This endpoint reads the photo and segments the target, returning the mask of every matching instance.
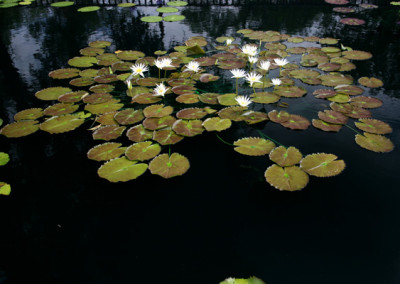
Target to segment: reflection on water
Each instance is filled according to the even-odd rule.
[[[2,168],[1,176],[14,186],[10,198],[0,198],[0,205],[5,231],[0,237],[2,244],[11,244],[1,249],[8,261],[1,267],[9,283],[21,283],[27,276],[39,283],[126,283],[130,282],[197,283],[217,283],[230,276],[246,278],[254,274],[269,283],[346,283],[399,283],[399,243],[399,192],[393,184],[397,183],[399,152],[397,148],[390,154],[376,154],[355,146],[353,133],[346,129],[337,134],[324,133],[312,128],[302,132],[290,131],[273,124],[266,124],[262,129],[285,145],[297,146],[304,153],[323,151],[334,153],[347,162],[347,168],[339,177],[313,180],[304,191],[296,193],[278,192],[262,180],[267,160],[235,155],[234,151],[209,134],[176,144],[174,150],[188,156],[192,167],[185,176],[169,180],[148,175],[136,181],[123,184],[112,184],[96,177],[98,164],[85,158],[86,153],[95,143],[84,127],[69,135],[51,135],[43,133],[11,141],[0,136],[2,149],[10,153],[13,162]],[[90,41],[104,39],[112,41],[111,51],[127,49],[140,50],[151,56],[155,50],[169,50],[194,35],[204,35],[212,43],[206,49],[212,51],[215,37],[226,35],[237,36],[238,29],[274,30],[293,35],[339,38],[345,46],[372,52],[374,56],[371,60],[357,63],[358,69],[350,73],[356,78],[367,75],[382,78],[384,88],[367,90],[365,95],[379,97],[385,105],[373,111],[373,117],[390,123],[395,131],[389,136],[396,145],[400,141],[399,100],[399,31],[396,25],[398,14],[397,9],[387,5],[375,10],[361,10],[355,15],[368,21],[366,25],[358,27],[343,26],[338,20],[344,16],[332,12],[332,6],[319,1],[314,5],[250,5],[238,6],[216,5],[198,5],[179,8],[186,18],[183,22],[147,24],[139,20],[140,16],[155,15],[155,7],[140,6],[134,9],[108,8],[95,13],[77,13],[75,6],[57,10],[47,6],[0,10],[1,43],[0,50],[0,117],[8,123],[16,111],[26,108],[45,105],[33,97],[35,91],[59,84],[47,76],[49,71],[67,66],[67,60],[77,55]],[[256,133],[256,127],[243,127],[238,123],[223,136],[229,141]],[[296,104],[296,100],[288,100],[291,110],[312,118],[319,105]],[[222,1],[207,1],[213,4],[230,3]],[[305,102],[315,102],[307,95]],[[28,273],[21,274],[21,268]]]

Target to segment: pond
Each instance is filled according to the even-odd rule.
[[[174,52],[174,46],[183,46],[190,37],[204,37],[208,44],[202,47],[208,56],[220,52],[214,48],[226,44],[215,41],[219,36],[233,37],[239,48],[248,43],[259,44],[259,40],[249,39],[239,30],[272,31],[295,38],[318,37],[317,41],[291,42],[287,39],[280,41],[289,48],[302,46],[306,48],[333,47],[364,51],[372,54],[372,58],[365,60],[351,60],[358,68],[342,73],[354,77],[353,84],[365,90],[362,95],[384,103],[380,107],[368,109],[372,118],[389,124],[393,131],[385,135],[394,145],[394,149],[384,153],[374,152],[359,146],[355,141],[358,119],[350,118],[339,132],[325,132],[311,125],[306,130],[293,130],[271,121],[249,124],[243,121],[232,121],[231,127],[221,132],[209,131],[163,148],[162,153],[179,153],[188,159],[191,167],[183,175],[166,179],[147,170],[139,178],[125,182],[111,182],[96,173],[103,163],[87,158],[90,149],[107,141],[93,139],[92,134],[97,123],[89,118],[74,131],[58,134],[41,131],[19,138],[10,138],[0,135],[0,152],[9,153],[10,162],[0,168],[0,180],[11,185],[11,195],[0,195],[0,211],[2,217],[0,283],[164,283],[219,283],[228,277],[245,278],[256,276],[268,284],[367,283],[400,283],[400,205],[400,195],[398,183],[400,154],[398,148],[400,124],[400,22],[399,8],[388,1],[353,1],[343,6],[355,8],[354,14],[333,12],[334,5],[322,1],[199,1],[178,8],[178,14],[186,16],[182,21],[149,23],[141,21],[141,17],[159,15],[152,1],[136,2],[136,7],[124,8],[108,1],[87,2],[59,9],[43,2],[0,10],[0,117],[5,125],[13,122],[15,113],[28,108],[46,108],[56,102],[38,99],[34,94],[45,88],[68,85],[68,80],[53,79],[48,75],[50,71],[70,67],[67,62],[93,41],[110,41],[106,52],[113,53],[128,50],[141,51],[152,57],[156,51]],[[308,185],[297,191],[281,191],[267,182],[264,173],[273,163],[267,155],[253,156],[239,154],[230,144],[244,137],[270,138],[278,144],[296,147],[304,156],[314,153],[329,153],[344,161],[345,167],[339,175],[322,178],[310,175]],[[251,103],[249,110],[267,113],[275,109],[302,116],[308,120],[318,119],[318,112],[330,109],[331,101],[312,95],[316,89],[335,89],[321,84],[307,84],[298,79],[290,78],[307,93],[297,98],[281,96],[279,102],[269,104]],[[222,94],[235,93],[235,82],[229,70],[211,67],[200,67],[221,78],[214,82],[196,84],[201,91]],[[366,87],[357,80],[362,77],[378,78],[384,83],[381,87]],[[364,25],[348,25],[341,22],[346,16],[365,20]],[[76,9],[88,4],[102,7],[97,11],[83,14]],[[253,89],[240,78],[240,93],[251,96]],[[288,62],[299,64],[303,54],[287,53]],[[327,45],[318,43],[321,38],[339,39],[338,43]],[[131,145],[125,134],[111,141]],[[119,81],[119,90],[126,102],[125,85]],[[184,105],[179,108],[205,107],[200,103]],[[279,77],[279,68],[270,71],[270,78]],[[155,66],[145,76],[158,77]],[[362,3],[375,4],[377,8],[361,8]],[[227,105],[209,105],[218,111]],[[309,69],[328,74],[312,65]]]

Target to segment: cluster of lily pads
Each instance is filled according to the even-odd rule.
[[[25,1],[17,0],[0,0],[0,8],[8,8],[15,7],[20,5],[23,6],[29,5],[33,2],[31,1],[23,0]]]
[[[3,195],[9,195],[11,191],[11,185],[5,182],[0,182],[0,194]],[[4,152],[0,152],[0,166],[3,166],[7,164],[10,160],[10,158],[8,154]],[[3,121],[1,118],[0,121],[0,127],[3,123]]]
[[[292,36],[274,31],[258,31],[244,29],[237,32],[247,44],[241,45],[234,42],[239,39],[223,36],[210,43],[204,37],[198,36],[188,39],[183,46],[175,46],[173,51],[156,51],[153,56],[146,56],[142,51],[132,50],[105,52],[111,42],[99,40],[80,50],[80,55],[68,60],[69,68],[58,69],[48,73],[50,77],[62,83],[68,82],[69,86],[50,87],[39,91],[34,95],[42,101],[59,101],[45,108],[34,108],[21,111],[14,115],[14,121],[1,129],[0,133],[10,138],[28,135],[40,130],[53,134],[62,133],[76,129],[87,121],[97,124],[90,128],[94,140],[105,141],[88,151],[88,158],[103,163],[98,170],[98,175],[112,182],[128,181],[137,178],[148,170],[153,174],[168,178],[184,174],[190,167],[189,159],[178,153],[171,153],[171,145],[206,132],[218,133],[230,128],[233,123],[251,125],[271,121],[291,130],[305,130],[311,125],[323,131],[338,132],[344,125],[356,132],[355,142],[363,148],[377,152],[390,152],[395,145],[385,135],[392,131],[391,127],[385,122],[372,118],[371,109],[381,106],[382,100],[362,95],[364,89],[355,85],[353,77],[345,73],[356,68],[354,61],[371,59],[372,53],[359,50],[341,50],[338,39]],[[309,181],[309,175],[319,177],[335,176],[344,170],[345,162],[332,153],[318,153],[303,155],[296,147],[287,147],[274,140],[261,130],[258,137],[241,137],[231,144],[218,137],[226,143],[233,146],[236,152],[251,156],[268,156],[273,163],[265,172],[265,180],[277,189],[291,191],[303,189]],[[312,93],[318,99],[330,101],[330,108],[315,114],[319,117],[311,121],[300,115],[286,111],[289,103],[279,101],[283,98],[301,98],[309,92],[298,82],[314,86],[323,85]],[[207,88],[211,89],[217,86],[221,76],[229,76],[235,89],[228,93],[208,92]],[[384,85],[380,79],[372,77],[362,77],[357,80],[359,85],[370,88],[376,88]],[[363,134],[347,125],[349,119],[357,119],[355,125]],[[267,113],[266,106],[273,109]]]
[[[378,8],[378,6],[374,4],[365,3],[361,3],[356,6],[344,6],[334,7],[333,10],[334,12],[346,14],[351,14],[356,12],[360,9],[364,10],[369,9],[374,9]],[[341,19],[340,18],[340,23],[347,25],[357,26],[362,25],[366,23],[365,20],[354,17],[346,17]],[[337,5],[345,5],[349,4],[349,0],[325,0],[325,2],[330,4]]]
[[[189,4],[185,1],[169,1],[166,6],[159,7],[155,10],[160,14],[156,16],[147,16],[141,17],[140,21],[152,23],[164,21],[169,22],[181,21],[182,20],[186,18],[184,17],[186,16],[177,14],[169,15],[168,15],[164,17],[161,16],[165,13],[174,13],[179,12],[179,9],[175,7],[182,7],[187,5]]]

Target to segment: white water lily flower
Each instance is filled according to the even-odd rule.
[[[261,81],[262,75],[256,73],[256,72],[252,72],[247,74],[245,79],[250,83],[250,86],[254,85],[252,84],[257,82],[260,83],[261,83]]]
[[[275,86],[279,86],[282,82],[279,78],[273,78],[275,79],[271,79],[273,85]]]
[[[259,66],[259,68],[263,70],[268,71],[271,65],[270,61],[266,60],[267,61],[260,61]]]
[[[283,58],[284,59],[279,58],[275,58],[274,60],[276,65],[280,66],[281,67],[289,63],[289,62],[288,60]]]
[[[144,77],[143,71],[144,72],[148,71],[148,67],[144,64],[142,63],[138,63],[134,65],[133,65],[130,67],[134,75],[138,75],[138,74],[143,77]]]
[[[258,61],[258,57],[254,56],[249,56],[248,59],[251,64],[253,64],[257,62]]]
[[[245,77],[246,73],[246,71],[242,69],[233,69],[231,70],[230,70],[233,76],[230,78],[241,78]]]
[[[226,45],[228,46],[232,44],[233,40],[229,38],[226,40]]]
[[[159,96],[164,96],[165,94],[170,88],[168,88],[162,83],[158,84],[156,84],[156,88],[153,91],[154,95]]]
[[[199,66],[200,66],[199,62],[195,61],[190,61],[186,66],[187,69],[184,71],[188,71],[199,72],[200,70]]]
[[[127,80],[125,81],[128,89],[131,90],[132,88],[132,84],[131,80]]]
[[[156,68],[162,69],[166,67],[174,67],[170,64],[172,63],[172,59],[168,58],[164,58],[162,59],[158,59],[154,61],[154,64],[158,67]]]
[[[235,98],[235,99],[239,105],[243,107],[247,107],[248,105],[252,103],[252,101],[249,97],[245,96],[238,96],[236,97]]]
[[[258,52],[257,51],[257,46],[247,44],[245,45],[241,48],[242,52],[248,55],[249,56],[256,56]]]

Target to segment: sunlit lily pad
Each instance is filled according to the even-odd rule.
[[[233,143],[235,147],[234,150],[242,154],[252,156],[261,156],[269,154],[276,146],[275,145],[272,141],[261,138],[253,137],[247,137],[238,140]]]
[[[312,122],[312,124],[314,127],[324,131],[337,132],[342,128],[342,125],[340,124],[335,124],[329,123],[325,121],[318,119],[313,119]]]
[[[268,183],[274,187],[282,191],[295,191],[303,189],[308,183],[309,179],[308,175],[302,170],[296,166],[285,167],[283,168],[275,164],[267,168],[264,175]]]
[[[150,89],[146,87],[138,86],[139,87],[134,87],[131,89],[127,89],[127,95],[131,97],[134,97],[139,94],[147,94],[145,93],[149,94],[150,93]]]
[[[84,56],[77,56],[79,57],[75,57],[69,60],[68,61],[68,65],[75,67],[79,67],[83,68],[86,67],[90,67],[97,63],[97,61],[98,61],[96,57]]]
[[[75,2],[71,1],[61,1],[59,2],[51,3],[50,5],[53,7],[64,7],[71,6],[75,4]]]
[[[126,51],[122,51],[117,54],[117,57],[122,60],[132,61],[141,58],[145,57],[145,55],[143,52],[134,50],[124,50]]]
[[[274,93],[279,95],[279,96],[291,98],[296,98],[304,96],[307,92],[307,91],[304,87],[294,86],[279,86],[275,88]]]
[[[256,103],[270,104],[278,102],[280,100],[280,96],[272,92],[256,92],[251,95],[251,100]]]
[[[88,6],[80,8],[76,11],[81,12],[91,12],[99,10],[101,8],[98,6]]]
[[[322,81],[322,85],[327,86],[334,87],[340,85],[348,85],[352,83],[353,82],[353,78],[351,76],[347,75],[348,76],[338,73],[330,73],[332,74],[327,74],[319,76],[319,80],[320,78]]]
[[[355,122],[356,127],[366,132],[376,134],[387,134],[392,132],[392,129],[390,125],[382,121],[375,119],[359,119],[359,122]]]
[[[121,125],[129,125],[134,124],[143,120],[144,118],[143,112],[141,109],[127,108],[116,113],[114,117],[115,120]]]
[[[125,152],[126,157],[130,160],[144,161],[147,160],[151,159],[158,155],[161,151],[161,149],[160,145],[156,143],[154,144],[150,141],[145,141],[147,142],[142,142],[136,143],[128,147]]]
[[[247,111],[247,108],[238,106],[232,106],[234,107],[230,107],[224,108],[218,112],[218,116],[221,118],[226,119],[224,118],[229,119],[233,121],[242,121],[246,118],[245,117],[241,115]]]
[[[93,41],[89,43],[90,48],[91,47],[98,48],[103,48],[107,47],[111,45],[111,42],[110,41],[100,40],[95,40],[97,41]]]
[[[200,119],[207,115],[208,114],[206,110],[202,108],[187,108],[180,110],[176,115],[177,118],[182,119]]]
[[[347,50],[342,52],[343,57],[348,59],[355,60],[366,60],[372,58],[372,54],[369,52],[357,50]]]
[[[70,88],[62,87],[51,87],[39,91],[35,93],[35,95],[38,99],[43,100],[57,100],[59,96],[68,93],[72,91]]]
[[[350,71],[356,69],[356,65],[350,62],[345,63],[341,64],[340,68],[337,70],[340,72]]]
[[[351,85],[339,85],[334,88],[337,93],[346,94],[351,96],[358,95],[362,94],[364,91],[363,89],[357,86]]]
[[[327,98],[329,101],[340,103],[346,103],[350,101],[350,99],[349,95],[341,94],[335,94],[337,95]]]
[[[289,120],[279,123],[283,126],[289,128],[293,130],[303,130],[307,129],[310,125],[310,121],[304,117],[303,117],[299,115],[290,114]]]
[[[4,166],[5,165],[10,161],[10,157],[9,154],[8,154],[4,152],[0,152],[0,166]]]
[[[186,104],[193,104],[199,102],[199,100],[198,95],[194,94],[184,94],[179,96],[174,99],[178,102]]]
[[[389,152],[393,150],[394,149],[394,145],[391,140],[386,137],[381,135],[364,132],[363,135],[357,134],[355,137],[355,142],[361,147],[371,151],[378,152]]]
[[[269,156],[270,160],[276,163],[280,166],[283,167],[292,166],[298,163],[299,163],[303,156],[302,154],[297,148],[293,147],[286,148],[282,146],[280,146],[270,151]]]
[[[316,98],[324,99],[327,98],[333,97],[338,93],[334,90],[330,89],[318,89],[314,91],[313,94]]]
[[[348,117],[341,113],[333,110],[324,110],[323,112],[321,111],[318,112],[318,117],[322,120],[329,123],[338,124],[346,124]]]
[[[168,127],[155,131],[154,131],[152,139],[162,145],[170,145],[175,144],[179,142],[183,139],[184,139],[184,136],[179,135],[174,132],[170,127]]]
[[[338,43],[338,40],[334,38],[329,38],[330,37],[326,38],[321,38],[319,41],[319,43],[324,44],[333,45]]]
[[[341,18],[339,22],[343,24],[355,26],[361,25],[365,24],[365,21],[361,19],[355,18]]]
[[[200,134],[204,131],[204,127],[202,125],[202,121],[200,120],[186,120],[180,119],[176,121],[175,121],[173,125],[172,126],[173,131],[179,135],[190,137],[192,137]]]
[[[124,105],[125,104],[119,103],[119,100],[112,99],[108,101],[103,103],[95,104],[90,104],[85,106],[85,110],[88,111],[93,114],[101,114],[114,111],[121,109]]]
[[[221,95],[217,98],[220,105],[229,106],[238,105],[238,103],[235,98],[238,96],[234,93],[228,93],[230,94],[225,94]]]
[[[113,111],[109,112],[96,116],[95,121],[101,124],[102,125],[117,125],[119,124],[115,121],[114,116],[117,112],[118,111]]]
[[[29,108],[31,109],[27,109],[20,111],[14,115],[14,119],[15,121],[26,120],[34,120],[39,118],[43,116],[43,109],[41,108]]]
[[[280,123],[288,121],[290,117],[290,115],[288,112],[284,111],[280,111],[278,112],[277,110],[273,110],[268,113],[268,115],[269,119],[274,122],[276,123]]]
[[[140,142],[151,139],[153,136],[153,131],[143,128],[145,127],[141,124],[139,124],[128,129],[127,133],[126,134],[129,140],[133,141],[134,142]]]
[[[108,126],[103,126],[99,128],[95,131],[93,132],[92,136],[94,140],[104,140],[108,141],[116,139],[121,136],[124,131],[126,128],[125,126],[111,125],[106,125]]]
[[[227,129],[231,127],[232,123],[230,119],[222,119],[218,117],[212,117],[214,118],[209,118],[204,121],[202,125],[208,131],[217,131],[219,132]]]
[[[71,131],[77,128],[84,123],[84,119],[83,119],[76,115],[72,114],[65,114],[67,115],[55,116],[54,116],[45,121],[40,124],[40,129],[44,131],[48,132],[52,134],[57,134],[66,132]]]
[[[134,3],[120,3],[116,6],[124,8],[127,8],[132,7],[137,5]]]
[[[94,84],[94,80],[92,78],[86,77],[79,77],[81,78],[77,78],[70,81],[69,84],[74,86],[81,87],[88,86]]]
[[[170,6],[180,7],[188,5],[188,2],[184,1],[171,1],[167,2],[167,5]]]
[[[265,112],[261,112],[249,110],[245,112],[241,115],[244,117],[244,121],[248,124],[253,124],[268,120],[269,120],[268,116]]]
[[[352,98],[350,104],[357,107],[368,108],[377,108],[383,105],[383,102],[379,99],[371,97],[365,96],[358,96]]]
[[[11,187],[10,184],[4,182],[0,182],[0,195],[10,195],[11,191]]]
[[[289,72],[289,75],[294,78],[300,79],[305,78],[315,78],[322,74],[319,72],[315,70],[301,69],[297,69]]]
[[[185,19],[185,16],[183,15],[167,15],[169,16],[165,16],[163,19],[164,21],[169,22],[173,22],[180,21]]]
[[[49,77],[50,77],[54,79],[66,79],[75,77],[79,76],[79,74],[80,70],[75,68],[65,68],[63,69],[58,69],[53,71],[49,73]]]
[[[345,162],[342,160],[337,160],[338,157],[336,155],[323,153],[312,154],[308,155],[302,159],[300,163],[300,167],[306,172],[311,175],[319,177],[326,177],[335,176],[341,173],[345,168]]]
[[[107,162],[101,166],[98,170],[98,175],[101,177],[106,179],[111,182],[123,182],[135,179],[144,173],[148,169],[148,165],[144,163],[137,163],[137,161],[131,161],[124,157],[120,157],[122,158],[117,158]]]
[[[16,138],[26,136],[31,134],[35,132],[40,129],[39,128],[38,121],[34,120],[23,120],[15,122],[6,125],[0,130],[0,134],[1,134],[9,138]]]
[[[157,118],[170,115],[173,111],[173,108],[170,106],[165,106],[164,104],[160,104],[158,105],[153,105],[146,107],[143,111],[145,117],[157,117]]]
[[[131,102],[133,103],[144,104],[151,104],[156,103],[161,101],[163,99],[159,96],[156,96],[152,93],[141,93],[139,94],[138,94],[133,97]]]
[[[179,9],[178,8],[170,7],[160,7],[156,9],[157,12],[162,13],[172,13],[179,12]]]
[[[164,19],[162,17],[158,16],[144,16],[146,17],[141,17],[140,20],[144,22],[154,23],[156,22],[160,22]]]
[[[95,93],[93,94],[84,96],[83,98],[83,102],[89,104],[98,104],[108,102],[108,101],[113,100],[113,96],[111,94],[107,93]],[[114,101],[115,103],[115,100]]]
[[[143,125],[146,129],[151,130],[156,130],[161,129],[167,127],[171,127],[174,123],[176,120],[176,118],[172,116],[165,116],[163,117],[155,117],[147,118],[143,121]]]
[[[183,175],[190,168],[190,164],[188,159],[184,156],[177,153],[173,153],[169,156],[168,154],[162,154],[156,157],[151,161],[149,165],[149,169],[153,175],[154,174],[159,175],[164,178],[171,178],[177,176]]]
[[[87,156],[90,159],[98,161],[106,161],[117,158],[124,154],[126,149],[126,147],[120,147],[123,145],[120,143],[111,142],[108,142],[98,145],[95,146],[88,151]]]
[[[80,106],[72,104],[66,103],[58,103],[48,107],[43,111],[44,115],[51,116],[57,116],[61,115],[68,114],[75,112],[79,107]]]
[[[383,86],[383,82],[380,79],[372,77],[362,77],[358,79],[358,83],[364,86],[371,88],[377,88]]]

